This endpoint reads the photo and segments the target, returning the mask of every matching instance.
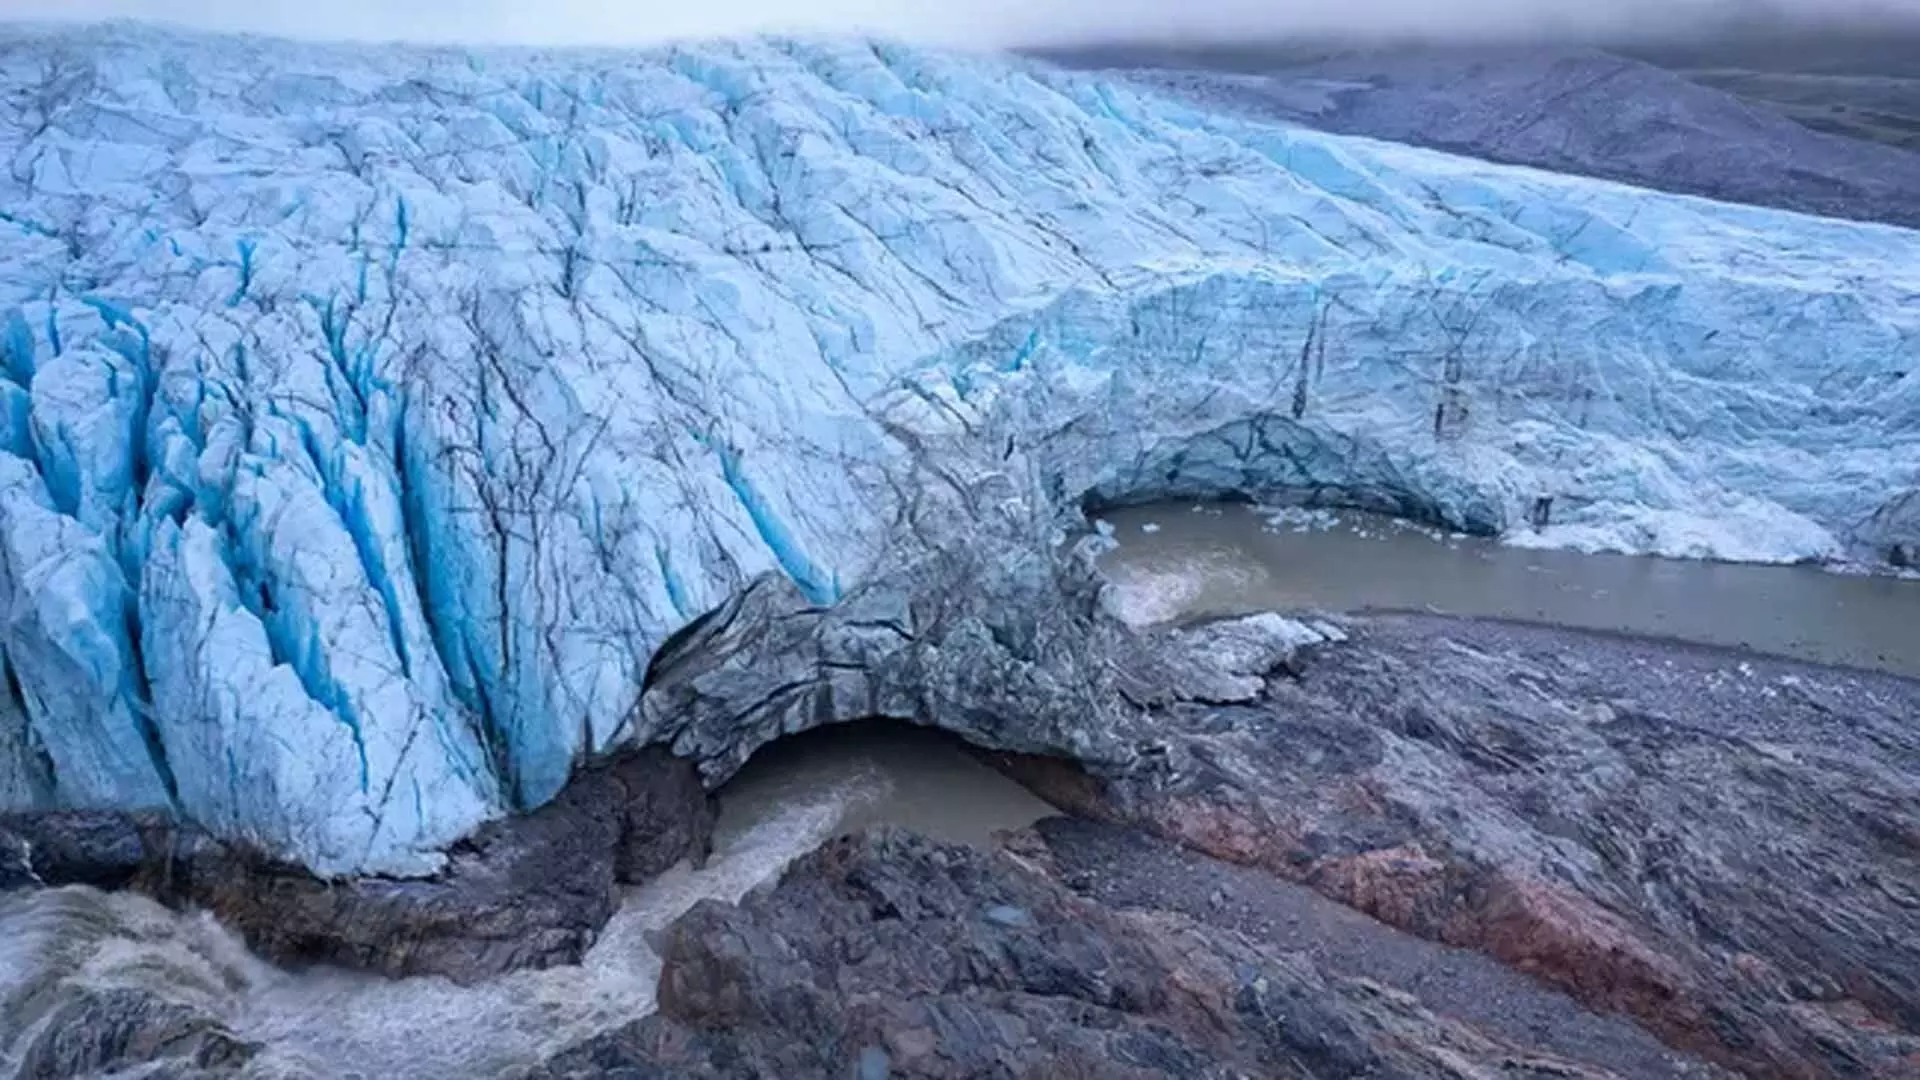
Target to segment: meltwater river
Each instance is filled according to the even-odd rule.
[[[347,1077],[469,1080],[532,1064],[579,1040],[651,1012],[661,962],[646,939],[704,898],[733,902],[830,837],[871,823],[899,824],[952,842],[986,844],[994,831],[1031,824],[1051,809],[940,733],[897,725],[850,725],[791,737],[762,750],[720,794],[713,853],[703,868],[679,867],[645,886],[633,888],[582,965],[510,974],[470,987],[432,976],[399,980],[335,969],[284,972],[250,955],[237,938],[205,917],[181,916],[139,896],[76,888],[0,895],[0,1077],[9,1076],[8,1045],[58,991],[41,993],[62,979],[88,986],[136,985],[179,998],[220,1017],[241,1037],[264,1045],[247,1075],[263,1077]]]

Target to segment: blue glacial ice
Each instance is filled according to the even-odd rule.
[[[1910,543],[1920,470],[1920,233],[1687,199],[1209,114],[1135,89],[1005,61],[855,42],[747,41],[628,53],[302,46],[111,28],[6,32],[0,186],[0,674],[0,799],[11,804],[165,806],[328,873],[431,871],[445,845],[488,817],[549,799],[578,759],[619,742],[670,736],[636,703],[655,647],[760,574],[784,574],[810,603],[830,606],[898,558],[931,446],[978,469],[1025,469],[1053,502],[1285,492],[1398,509],[1531,542],[1767,561],[1869,555]]]

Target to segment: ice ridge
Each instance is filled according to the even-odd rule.
[[[1214,114],[1139,90],[1024,63],[856,41],[751,40],[626,53],[335,47],[115,27],[4,31],[0,213],[0,601],[4,606],[0,802],[167,807],[326,873],[431,871],[448,843],[488,817],[548,800],[585,755],[674,733],[637,706],[654,649],[761,574],[786,575],[814,607],[832,606],[911,551],[925,476],[1020,474],[1051,503],[1290,491],[1554,543],[1753,560],[1873,555],[1914,544],[1920,469],[1920,233],[1677,197]]]

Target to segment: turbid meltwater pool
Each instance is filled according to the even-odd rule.
[[[1120,508],[1099,515],[1118,545],[1101,559],[1118,612],[1130,621],[1145,624],[1279,610],[1413,610],[1516,619],[1669,638],[1920,676],[1920,580],[1833,572],[1813,566],[1759,565],[1535,549],[1450,533],[1363,513],[1181,503]]]

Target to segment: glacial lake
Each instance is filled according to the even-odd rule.
[[[1420,611],[1521,620],[1743,648],[1817,662],[1863,667],[1920,677],[1920,580],[1831,571],[1820,567],[1743,564],[1526,548],[1488,538],[1457,535],[1373,514],[1181,502],[1112,509],[1098,515],[1117,545],[1101,557],[1101,569],[1113,584],[1116,607],[1131,622],[1146,624],[1194,620],[1266,611]]]

